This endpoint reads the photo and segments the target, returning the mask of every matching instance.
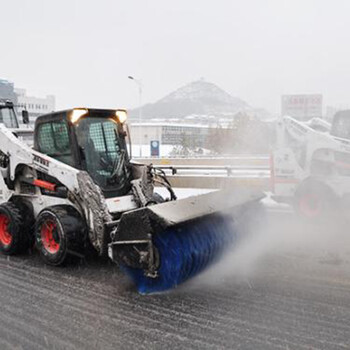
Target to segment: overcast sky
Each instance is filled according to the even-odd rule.
[[[175,89],[201,77],[218,85],[228,92],[245,100],[254,107],[263,107],[273,112],[278,112],[280,108],[280,95],[287,93],[323,93],[326,105],[350,106],[350,20],[350,0],[344,0],[158,0],[49,0],[0,0],[1,10],[0,30],[1,34],[0,65],[0,77],[13,81],[17,87],[26,88],[29,95],[56,94],[57,109],[76,106],[117,107],[132,107],[137,105],[137,86],[126,77],[131,74],[143,80],[144,88],[144,102],[153,102]]]

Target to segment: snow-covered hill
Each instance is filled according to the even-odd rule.
[[[163,119],[176,118],[182,118],[190,116],[208,116],[213,115],[217,117],[233,117],[237,112],[252,109],[246,102],[236,97],[232,96],[214,84],[201,79],[190,83],[176,90],[153,104],[148,104],[143,106],[142,111],[143,119],[159,118]],[[138,109],[130,110],[130,116],[135,118],[138,114]]]

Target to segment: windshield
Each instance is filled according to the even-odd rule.
[[[121,125],[109,118],[91,117],[87,117],[81,119],[76,126],[76,135],[83,167],[100,187],[105,191],[128,191],[128,170],[126,166],[127,159],[125,143],[121,131]]]
[[[333,126],[332,133],[333,135],[340,138],[349,139],[350,141],[350,117],[349,115],[345,115],[343,116],[339,116],[339,117],[335,119]]]
[[[1,108],[0,106],[0,123],[2,123],[8,128],[18,128],[18,124],[17,119],[15,113],[13,109],[8,107],[5,107]]]

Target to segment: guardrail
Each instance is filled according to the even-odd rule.
[[[180,171],[190,172],[194,172],[203,171],[204,175],[205,173],[209,174],[214,172],[217,173],[219,172],[226,173],[228,177],[234,175],[235,171],[240,171],[241,174],[244,171],[269,171],[269,167],[264,165],[239,165],[221,166],[199,165],[186,166],[180,165],[175,166],[169,165],[170,166],[164,165],[152,165],[157,169],[161,169],[166,172],[171,172],[172,175],[177,175]]]
[[[246,166],[250,165],[255,166],[255,165],[268,166],[269,164],[269,155],[238,155],[230,157],[186,157],[188,158],[180,157],[166,157],[154,158],[156,157],[132,158],[136,161],[141,163],[148,164],[167,166],[218,166]]]
[[[229,188],[237,186],[244,186],[255,187],[264,190],[270,190],[270,169],[269,156],[265,154],[263,155],[237,155],[230,157],[218,157],[174,158],[135,158],[134,161],[146,164],[151,164],[156,168],[164,171],[173,187],[182,188],[193,188],[208,189]]]
[[[158,165],[153,166],[164,171],[173,187],[182,188],[208,188],[206,189],[230,188],[238,186],[246,186],[258,188],[262,190],[270,190],[270,171],[269,167],[265,165],[259,166],[236,165],[230,166],[186,166]]]

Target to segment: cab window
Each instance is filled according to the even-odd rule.
[[[39,125],[38,130],[37,138],[38,142],[38,151],[69,165],[73,166],[74,162],[70,146],[68,129],[67,125],[65,121],[52,121]]]
[[[11,108],[0,108],[0,123],[2,123],[8,128],[18,128],[18,124],[14,110]]]

